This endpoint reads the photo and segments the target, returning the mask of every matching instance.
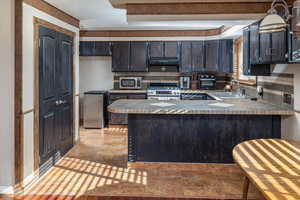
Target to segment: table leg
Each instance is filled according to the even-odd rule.
[[[249,184],[250,182],[248,177],[246,176],[244,177],[243,188],[243,200],[247,200],[248,192],[249,188]]]

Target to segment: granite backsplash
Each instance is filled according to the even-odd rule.
[[[119,78],[122,77],[142,77],[142,89],[147,89],[150,83],[168,82],[173,83],[177,83],[179,86],[179,81],[181,76],[192,76],[192,74],[188,73],[167,72],[142,72],[138,73],[138,72],[133,73],[128,72],[124,73],[114,73],[114,89],[116,90],[120,89],[119,86]],[[219,90],[223,90],[226,84],[229,84],[231,80],[231,75],[218,73],[220,74],[214,74],[216,77],[216,89]]]
[[[289,107],[287,108],[293,108],[294,106],[294,75],[292,74],[280,73],[274,73],[270,75],[272,76],[258,76],[257,79],[257,85],[250,85],[240,84],[241,88],[245,89],[246,95],[249,96],[264,100],[273,104]],[[263,96],[259,96],[257,93],[257,86],[261,86],[263,89]],[[289,98],[290,96],[290,103],[286,103],[284,100],[284,96],[288,97]]]

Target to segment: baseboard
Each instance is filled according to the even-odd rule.
[[[0,186],[0,194],[14,194],[14,187],[12,186]]]

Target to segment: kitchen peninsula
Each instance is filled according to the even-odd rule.
[[[286,108],[274,105],[261,101],[253,101],[243,98],[226,98],[219,97],[218,100],[171,100],[167,101],[151,100],[119,100],[115,102],[108,107],[109,112],[118,113],[128,113],[128,162],[181,162],[204,163],[233,163],[232,150],[234,146],[246,140],[262,138],[281,138],[281,115],[294,115],[293,110]],[[212,96],[218,97],[218,94],[209,94]]]

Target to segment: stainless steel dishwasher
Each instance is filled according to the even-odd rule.
[[[84,123],[83,124],[84,128],[104,128],[105,126],[105,105],[106,91],[90,91],[84,93],[83,112]]]

